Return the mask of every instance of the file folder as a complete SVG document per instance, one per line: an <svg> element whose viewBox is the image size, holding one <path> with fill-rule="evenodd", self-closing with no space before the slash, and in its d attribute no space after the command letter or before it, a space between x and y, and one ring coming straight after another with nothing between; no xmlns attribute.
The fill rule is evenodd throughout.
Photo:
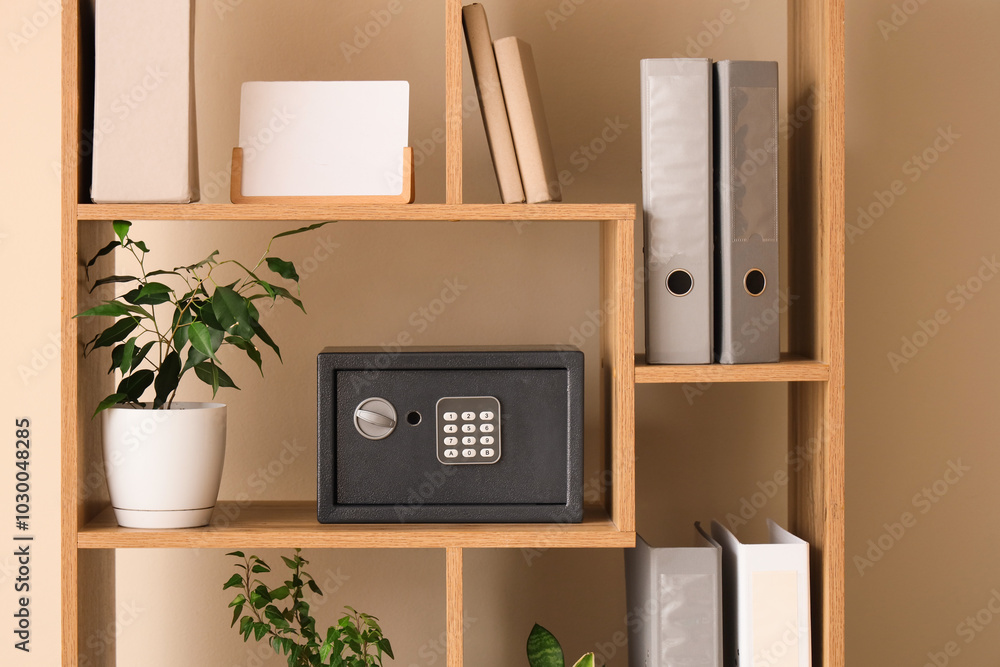
<svg viewBox="0 0 1000 667"><path fill-rule="evenodd" d="M718 362L728 364L777 362L780 355L780 314L783 310L779 292L778 107L778 67L776 62L752 61L723 61L715 64L715 167L716 171L715 280L715 351Z"/></svg>
<svg viewBox="0 0 1000 667"><path fill-rule="evenodd" d="M193 65L193 0L102 0L95 5L95 101L92 143L93 153L93 173L90 193L93 201L99 203L188 203L199 199Z"/></svg>
<svg viewBox="0 0 1000 667"><path fill-rule="evenodd" d="M728 667L752 667L763 664L773 667L811 667L809 544L768 520L769 544L743 544L727 529L717 522L712 522L712 536L722 547L724 631L724 660Z"/></svg>
<svg viewBox="0 0 1000 667"><path fill-rule="evenodd" d="M641 61L641 102L646 328L646 361L653 364L706 364L712 362L713 309L712 66L709 59L647 59Z"/></svg>
<svg viewBox="0 0 1000 667"><path fill-rule="evenodd" d="M722 601L721 546L696 523L698 547L660 548L650 546L641 536L637 536L636 547L625 551L629 639L629 665L648 667L722 667Z"/></svg>

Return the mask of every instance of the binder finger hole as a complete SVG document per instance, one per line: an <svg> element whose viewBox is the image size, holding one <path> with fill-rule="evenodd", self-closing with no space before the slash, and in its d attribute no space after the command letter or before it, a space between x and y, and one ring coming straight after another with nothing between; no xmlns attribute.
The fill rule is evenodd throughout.
<svg viewBox="0 0 1000 667"><path fill-rule="evenodd" d="M745 274L744 283L745 290L752 296L758 296L763 293L766 287L766 278L763 272L758 269L752 269Z"/></svg>
<svg viewBox="0 0 1000 667"><path fill-rule="evenodd" d="M684 296L691 292L693 288L693 277L686 270L678 269L671 272L667 277L666 282L666 286L669 292L675 296Z"/></svg>

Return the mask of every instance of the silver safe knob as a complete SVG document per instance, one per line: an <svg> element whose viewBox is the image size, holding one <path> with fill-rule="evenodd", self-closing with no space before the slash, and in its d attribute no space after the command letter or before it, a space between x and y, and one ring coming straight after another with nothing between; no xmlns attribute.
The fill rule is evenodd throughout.
<svg viewBox="0 0 1000 667"><path fill-rule="evenodd" d="M397 414L392 404L385 399L374 397L362 401L354 411L354 424L358 432L364 437L371 440L379 440L388 436L394 431L397 421Z"/></svg>

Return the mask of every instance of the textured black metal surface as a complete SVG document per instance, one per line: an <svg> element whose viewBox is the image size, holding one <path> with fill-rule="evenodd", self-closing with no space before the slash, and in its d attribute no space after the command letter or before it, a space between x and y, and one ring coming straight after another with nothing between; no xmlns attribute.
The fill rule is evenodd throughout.
<svg viewBox="0 0 1000 667"><path fill-rule="evenodd" d="M582 519L583 395L583 353L567 348L524 348L478 349L424 348L391 354L377 348L326 349L318 357L318 515L320 522L576 522ZM448 396L495 396L501 402L502 455L497 463L486 465L448 466L437 461L434 417L436 400ZM400 421L392 435L375 442L357 434L352 421L354 409L362 400L376 395L394 404ZM418 425L408 424L405 416L415 410L423 417Z"/></svg>

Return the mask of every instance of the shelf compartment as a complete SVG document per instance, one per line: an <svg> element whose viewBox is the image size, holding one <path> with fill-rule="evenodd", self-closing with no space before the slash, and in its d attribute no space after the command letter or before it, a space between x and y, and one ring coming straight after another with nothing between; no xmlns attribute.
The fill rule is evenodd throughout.
<svg viewBox="0 0 1000 667"><path fill-rule="evenodd" d="M394 220L399 221L586 221L635 220L636 210L633 204L405 204L301 204L77 204L77 220L94 221L124 219L128 220L257 221L323 221L327 220L350 221Z"/></svg>
<svg viewBox="0 0 1000 667"><path fill-rule="evenodd" d="M635 532L618 530L602 507L587 507L581 524L319 524L316 518L316 503L308 501L276 501L272 502L255 502L241 509L238 517L226 524L193 529L155 530L120 528L115 521L112 509L108 507L78 532L78 547L84 549L153 548L219 549L300 547L319 548L619 548L635 546Z"/></svg>
<svg viewBox="0 0 1000 667"><path fill-rule="evenodd" d="M643 354L636 354L635 380L636 384L661 383L760 382L824 382L830 379L830 367L827 363L785 353L778 363L728 365L720 364L698 365L648 365Z"/></svg>

